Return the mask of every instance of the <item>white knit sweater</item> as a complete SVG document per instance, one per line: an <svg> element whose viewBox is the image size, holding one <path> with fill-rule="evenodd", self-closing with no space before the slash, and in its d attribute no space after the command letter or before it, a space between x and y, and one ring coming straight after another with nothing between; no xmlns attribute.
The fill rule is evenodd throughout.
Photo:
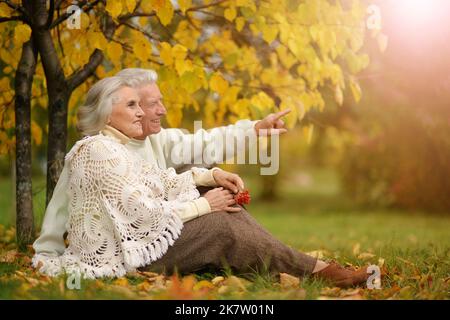
<svg viewBox="0 0 450 320"><path fill-rule="evenodd" d="M63 272L71 273L76 272L87 278L93 278L107 276L123 276L126 272L133 271L138 267L149 264L164 255L169 247L178 237L183 226L180 212L186 211L186 206L197 206L197 210L204 214L210 211L206 198L200 198L193 178L202 174L211 175L209 170L196 168L177 175L174 169L161 169L151 164L135 153L130 151L117 138L102 134L79 140L66 157L66 163L69 169L69 204L68 239L69 245L61 257L53 257L37 254L33 258L33 263L41 272L51 275L57 275ZM205 202L208 209L198 209L205 208Z"/></svg>

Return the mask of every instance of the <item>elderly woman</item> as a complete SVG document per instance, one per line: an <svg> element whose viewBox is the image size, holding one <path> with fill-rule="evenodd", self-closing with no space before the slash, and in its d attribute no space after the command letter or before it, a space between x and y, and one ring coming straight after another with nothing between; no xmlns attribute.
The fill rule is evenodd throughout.
<svg viewBox="0 0 450 320"><path fill-rule="evenodd" d="M140 98L134 84L125 77L110 77L99 81L88 93L86 104L79 109L79 128L86 137L77 143L66 156L69 184L69 197L68 246L62 255L58 257L35 254L33 264L42 272L53 275L76 272L90 278L109 276L121 276L142 267L157 271L173 271L177 268L182 272L192 272L207 267L219 268L227 265L238 271L259 270L267 268L273 273L286 272L297 275L310 274L332 280L336 285L347 286L360 283L368 279L364 268L358 271L346 270L334 264L329 265L314 258L291 249L274 238L240 207L235 205L233 195L227 188L215 188L200 196L197 186L218 186L217 181L231 182L240 189L243 184L239 177L216 168L210 170L195 168L178 175L171 169L161 169L124 146L132 139L143 136L142 119L144 113L139 104Z"/></svg>

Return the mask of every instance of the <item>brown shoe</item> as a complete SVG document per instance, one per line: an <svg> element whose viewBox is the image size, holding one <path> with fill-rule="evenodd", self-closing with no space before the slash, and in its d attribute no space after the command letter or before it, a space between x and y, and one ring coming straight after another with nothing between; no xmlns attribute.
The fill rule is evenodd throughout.
<svg viewBox="0 0 450 320"><path fill-rule="evenodd" d="M344 288L353 286L365 283L370 275L367 272L367 267L363 267L357 270L351 270L343 267L336 263L332 262L329 266L313 274L314 277L323 278L321 279L331 280L333 284L339 287Z"/></svg>

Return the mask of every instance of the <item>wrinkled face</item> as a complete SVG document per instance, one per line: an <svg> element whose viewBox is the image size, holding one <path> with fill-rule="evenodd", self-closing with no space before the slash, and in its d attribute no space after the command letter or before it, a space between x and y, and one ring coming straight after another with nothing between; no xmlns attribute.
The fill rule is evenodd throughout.
<svg viewBox="0 0 450 320"><path fill-rule="evenodd" d="M142 135L143 133L141 122L144 114L139 104L139 97L135 89L128 87L123 87L114 93L115 98L113 101L112 112L109 118L108 124L121 132L130 138L134 138Z"/></svg>
<svg viewBox="0 0 450 320"><path fill-rule="evenodd" d="M137 90L139 97L140 101L140 105L144 112L144 116L142 120L143 134L141 138L144 138L149 135L158 133L161 129L161 120L166 114L166 110L164 106L162 101L163 97L157 85L155 84L150 84L139 87Z"/></svg>

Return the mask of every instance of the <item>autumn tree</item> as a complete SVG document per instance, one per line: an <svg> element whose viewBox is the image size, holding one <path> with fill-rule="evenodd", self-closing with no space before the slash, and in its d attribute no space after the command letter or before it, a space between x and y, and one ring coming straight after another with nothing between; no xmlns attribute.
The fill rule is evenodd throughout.
<svg viewBox="0 0 450 320"><path fill-rule="evenodd" d="M165 103L168 108L168 126L179 126L185 110L192 108L202 116L208 127L243 118L259 118L278 109L292 108L287 120L289 127L293 127L312 109L323 110L325 104L322 94L324 88L331 88L337 104L343 103L345 89L349 87L355 99L360 100L361 91L355 76L369 64L369 56L361 51L366 34L366 5L363 1L293 0L180 0L173 2L168 0L66 1L25 1L2 0L0 4L0 27L2 46L0 53L0 99L3 105L0 111L0 153L14 152L16 148L17 170L17 197L23 203L17 206L17 216L31 218L18 220L17 230L20 242L29 243L32 237L29 225L32 221L30 161L31 133L34 143L40 144L43 136L48 138L47 186L47 201L49 200L62 168L66 150L67 127L76 124L76 111L90 85L99 78L112 75L124 67L154 68L159 74L159 85L166 99ZM48 124L31 119L29 112L34 109L48 112ZM379 30L372 30L373 36L379 36ZM15 101L16 109L11 108L11 101ZM25 220L29 221L27 226L21 225Z"/></svg>

